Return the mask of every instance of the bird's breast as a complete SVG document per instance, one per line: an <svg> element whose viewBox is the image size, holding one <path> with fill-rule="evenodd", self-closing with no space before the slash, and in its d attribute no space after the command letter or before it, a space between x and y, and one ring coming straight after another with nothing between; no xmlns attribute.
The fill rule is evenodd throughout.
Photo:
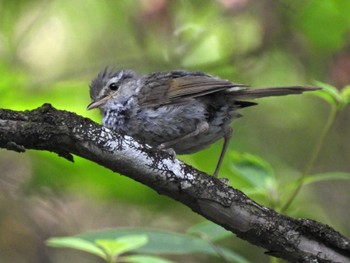
<svg viewBox="0 0 350 263"><path fill-rule="evenodd" d="M103 125L111 129L121 133L126 134L127 128L127 122L128 118L126 112L122 110L118 111L114 110L113 110L104 111L104 112L102 121Z"/></svg>

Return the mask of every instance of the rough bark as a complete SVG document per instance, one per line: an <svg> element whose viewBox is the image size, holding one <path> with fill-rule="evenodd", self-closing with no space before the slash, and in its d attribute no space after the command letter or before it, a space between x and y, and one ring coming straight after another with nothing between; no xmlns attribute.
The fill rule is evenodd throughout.
<svg viewBox="0 0 350 263"><path fill-rule="evenodd" d="M164 152L153 149L134 140L130 137L120 135L87 119L70 112L56 110L50 104L46 104L35 110L22 112L7 110L0 110L0 147L19 152L23 152L28 149L47 150L56 153L72 162L74 154L90 160L111 170L122 174L150 187L159 193L175 199L184 204L200 215L224 227L242 239L266 249L268 254L293 262L350 262L350 240L328 226L309 219L295 219L279 214L271 209L258 204L239 191L227 185L218 179L199 171L172 157Z"/></svg>

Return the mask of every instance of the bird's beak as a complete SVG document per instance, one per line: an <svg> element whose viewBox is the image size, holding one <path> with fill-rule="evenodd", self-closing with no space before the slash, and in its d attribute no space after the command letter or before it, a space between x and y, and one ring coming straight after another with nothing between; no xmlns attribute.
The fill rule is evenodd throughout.
<svg viewBox="0 0 350 263"><path fill-rule="evenodd" d="M94 101L93 101L87 106L87 110L91 110L92 109L97 108L105 104L112 96L110 95L108 96L106 96L98 100Z"/></svg>

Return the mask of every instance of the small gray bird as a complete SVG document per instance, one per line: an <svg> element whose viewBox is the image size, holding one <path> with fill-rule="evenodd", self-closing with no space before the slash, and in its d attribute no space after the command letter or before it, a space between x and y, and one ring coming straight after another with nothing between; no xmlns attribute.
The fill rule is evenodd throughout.
<svg viewBox="0 0 350 263"><path fill-rule="evenodd" d="M179 70L167 72L157 72L144 75L139 75L130 70L111 71L106 68L93 80L90 86L90 96L92 101L86 109L100 108L103 114L103 125L122 134L128 135L153 147L166 150L173 153L182 154L194 153L207 147L221 138L225 139L214 174L217 178L218 173L232 134L231 121L241 115L236 111L241 108L256 105L256 103L247 101L248 100L262 97L295 94L318 89L317 87L294 86L256 89L249 88L245 85L234 83L200 72L190 72Z"/></svg>

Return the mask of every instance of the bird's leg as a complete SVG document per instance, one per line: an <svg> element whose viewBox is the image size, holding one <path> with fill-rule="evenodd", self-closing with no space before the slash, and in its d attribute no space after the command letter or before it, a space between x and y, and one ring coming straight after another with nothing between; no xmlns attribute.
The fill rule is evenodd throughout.
<svg viewBox="0 0 350 263"><path fill-rule="evenodd" d="M219 171L223 160L229 144L230 140L232 136L233 131L232 128L228 128L225 132L224 137L223 136L224 140L223 146L222 148L218 162L214 172L213 176L218 177L218 173Z"/></svg>
<svg viewBox="0 0 350 263"><path fill-rule="evenodd" d="M171 141L165 142L159 145L158 148L159 149L167 149L171 147L171 146L189 138L196 136L201 133L205 132L209 129L209 125L207 122L203 121L198 124L197 125L195 130L183 136L178 138Z"/></svg>

